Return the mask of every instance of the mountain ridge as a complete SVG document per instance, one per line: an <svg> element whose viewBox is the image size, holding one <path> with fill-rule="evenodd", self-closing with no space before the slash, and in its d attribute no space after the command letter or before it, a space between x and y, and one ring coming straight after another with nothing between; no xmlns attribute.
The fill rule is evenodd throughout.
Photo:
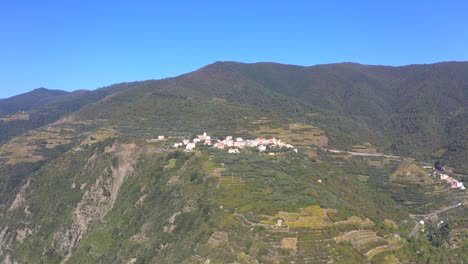
<svg viewBox="0 0 468 264"><path fill-rule="evenodd" d="M459 131L464 129L463 124L465 109L468 105L468 62L441 62L433 64L417 64L398 66L365 65L351 62L306 66L300 66L268 62L248 63L225 61L218 61L191 72L166 79L124 83L102 88L95 91L106 91L115 87L133 101L131 93L150 94L159 93L187 98L196 98L207 99L218 98L286 115L292 118L301 119L301 115L313 112L324 113L318 119L327 129L356 131L353 137L370 138L373 144L378 145L384 150L398 154L409 154L415 148L423 155L428 155L441 149L452 149L460 148L465 152L467 139ZM327 116L336 116L338 123L327 120ZM455 141L448 132L457 134ZM466 166L458 162L457 166L461 165L467 170ZM340 138L350 133L341 133ZM449 121L453 119L462 121ZM345 123L349 125L340 126Z"/></svg>

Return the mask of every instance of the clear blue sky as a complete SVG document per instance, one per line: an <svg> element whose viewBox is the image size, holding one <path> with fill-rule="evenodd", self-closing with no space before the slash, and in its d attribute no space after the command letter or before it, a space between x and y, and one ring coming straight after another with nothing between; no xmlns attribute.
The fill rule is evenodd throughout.
<svg viewBox="0 0 468 264"><path fill-rule="evenodd" d="M130 1L78 0L42 1L4 0L0 4L0 99L40 87L68 90L97 88L120 82L170 77L191 71L213 62L226 60L247 62L270 61L308 66L317 64L350 61L366 64L396 65L415 64L454 60L460 61L468 60L468 3L464 1L357 1L246 1L242 0L228 1Z"/></svg>

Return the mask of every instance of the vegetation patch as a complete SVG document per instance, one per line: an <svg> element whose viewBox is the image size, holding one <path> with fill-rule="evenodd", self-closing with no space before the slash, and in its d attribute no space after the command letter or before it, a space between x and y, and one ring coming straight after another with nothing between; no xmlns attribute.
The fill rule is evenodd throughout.
<svg viewBox="0 0 468 264"><path fill-rule="evenodd" d="M369 144L365 144L363 145L353 145L352 147L352 151L354 152L370 154L374 154L378 151Z"/></svg>
<svg viewBox="0 0 468 264"><path fill-rule="evenodd" d="M355 249L362 253L370 252L369 251L381 246L388 245L388 242L383 238L377 235L375 231L367 230L353 230L342 235L334 238L337 243L344 242L350 242Z"/></svg>
<svg viewBox="0 0 468 264"><path fill-rule="evenodd" d="M82 146L87 145L93 144L99 142L106 140L104 139L112 138L116 137L118 133L117 132L114 128L106 127L97 130L93 132L88 136L81 143Z"/></svg>
<svg viewBox="0 0 468 264"><path fill-rule="evenodd" d="M375 256L384 252L389 251L395 250L403 246L401 245L396 244L393 244L389 245L383 245L372 249L365 253L366 257L370 260Z"/></svg>
<svg viewBox="0 0 468 264"><path fill-rule="evenodd" d="M293 237L286 237L282 239L281 244L281 249L292 250L294 252L298 251L297 250L297 238Z"/></svg>
<svg viewBox="0 0 468 264"><path fill-rule="evenodd" d="M1 117L0 120L1 121L8 123L9 122L19 120L29 120L30 117L28 113L15 113L17 114L8 115L10 116Z"/></svg>
<svg viewBox="0 0 468 264"><path fill-rule="evenodd" d="M333 224L337 226L344 226L348 225L353 226L360 228L369 228L375 226L375 223L366 217L364 220L359 217L355 216L352 216L347 219L347 220L335 222Z"/></svg>
<svg viewBox="0 0 468 264"><path fill-rule="evenodd" d="M295 213L281 211L270 219L266 221L262 219L261 223L270 224L277 224L277 220L282 220L282 223L290 228L322 228L331 225L331 223L326 213L326 211L319 206L310 206L305 208L300 209L299 212Z"/></svg>
<svg viewBox="0 0 468 264"><path fill-rule="evenodd" d="M433 177L429 177L427 172L416 164L406 162L400 166L397 170L390 175L390 180L392 181L415 182L420 182L424 179L430 180Z"/></svg>
<svg viewBox="0 0 468 264"><path fill-rule="evenodd" d="M73 135L73 131L69 129L62 129L55 127L48 127L40 130L34 130L28 133L22 135L11 140L7 143L0 147L0 157L8 164L15 164L23 162L27 162L32 163L40 161L45 158L43 152L57 147L62 145L66 145L72 143Z"/></svg>
<svg viewBox="0 0 468 264"><path fill-rule="evenodd" d="M318 145L323 146L327 144L324 142L325 132L321 129L317 127L309 125L297 124L290 124L278 128L274 128L265 126L262 126L258 129L254 133L262 137L275 137L296 146L305 146Z"/></svg>

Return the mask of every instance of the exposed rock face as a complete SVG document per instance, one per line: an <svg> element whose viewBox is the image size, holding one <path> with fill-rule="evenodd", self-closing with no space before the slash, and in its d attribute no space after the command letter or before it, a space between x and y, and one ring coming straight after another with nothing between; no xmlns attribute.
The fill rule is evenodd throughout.
<svg viewBox="0 0 468 264"><path fill-rule="evenodd" d="M15 198L15 199L11 205L9 209L10 211L14 210L19 207L23 204L25 200L24 198L24 194L26 190L30 185L30 180L29 178L25 185L23 185L18 193Z"/></svg>
<svg viewBox="0 0 468 264"><path fill-rule="evenodd" d="M17 232L16 239L18 242L22 243L28 236L33 234L33 230L29 228L25 227L24 229L17 229L16 232Z"/></svg>
<svg viewBox="0 0 468 264"><path fill-rule="evenodd" d="M62 263L66 262L71 255L74 249L78 244L83 236L94 222L101 220L112 208L121 187L126 177L132 174L140 153L138 147L134 144L124 144L116 142L112 146L105 149L106 154L115 155L116 161L110 168L103 171L100 176L96 179L95 183L86 190L81 200L77 205L73 213L73 222L64 230L55 234L52 246L60 254L65 256ZM97 158L93 155L88 161L87 168L94 168L93 163Z"/></svg>
<svg viewBox="0 0 468 264"><path fill-rule="evenodd" d="M12 232L15 232L11 229L8 228L10 227L5 227L0 232L0 256L2 256L1 263L10 264L17 264L18 262L11 257L9 253L10 250L11 252L11 245L13 244L14 236L11 235Z"/></svg>

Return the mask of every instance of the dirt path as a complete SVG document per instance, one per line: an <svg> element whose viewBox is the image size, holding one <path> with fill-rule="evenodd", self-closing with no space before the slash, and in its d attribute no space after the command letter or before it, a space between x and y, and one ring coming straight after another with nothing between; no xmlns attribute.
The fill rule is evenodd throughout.
<svg viewBox="0 0 468 264"><path fill-rule="evenodd" d="M412 229L409 235L409 237L411 237L416 234L416 233L419 229L420 228L420 224L419 221L415 221L416 223L415 227Z"/></svg>
<svg viewBox="0 0 468 264"><path fill-rule="evenodd" d="M324 149L327 151L333 153L346 153L350 154L354 156L364 156L379 157L396 158L400 158L400 156L388 155L380 153L365 153L348 151L329 149Z"/></svg>

